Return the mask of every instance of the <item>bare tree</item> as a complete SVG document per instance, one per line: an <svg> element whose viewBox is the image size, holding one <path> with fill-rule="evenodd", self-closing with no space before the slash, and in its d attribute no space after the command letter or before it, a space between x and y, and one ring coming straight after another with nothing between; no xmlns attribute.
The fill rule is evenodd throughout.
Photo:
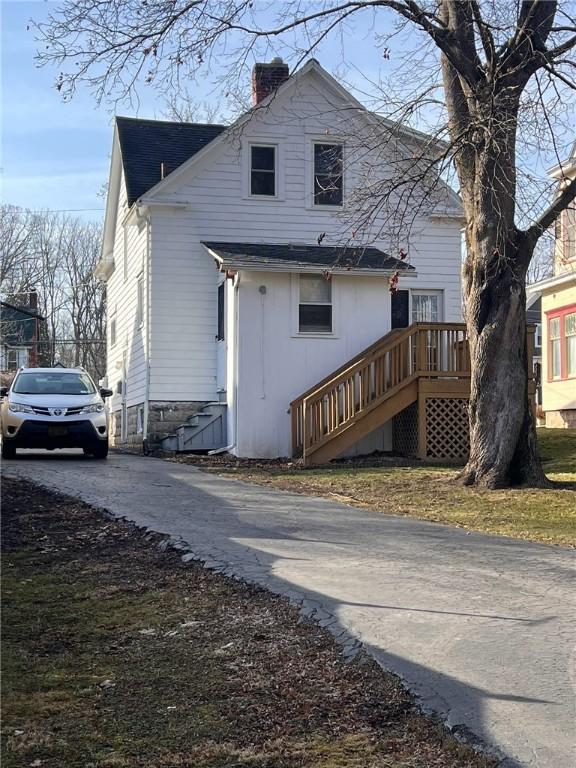
<svg viewBox="0 0 576 768"><path fill-rule="evenodd" d="M412 166L417 179L441 177L449 159L455 164L465 216L467 253L464 271L465 314L471 348L470 457L462 481L496 488L521 483L539 485L546 482L537 453L536 436L528 394L525 307L525 280L537 241L576 195L576 181L566 179L548 205L530 220L518 179L519 126L523 120L530 129L524 137L526 148L546 140L562 160L553 129L555 115L574 88L574 61L570 55L576 45L573 5L552 0L518 0L506 3L490 0L322 0L312 5L304 0L287 0L274 5L278 19L270 25L270 7L247 0L118 0L68 0L38 29L42 43L39 61L72 67L59 75L57 86L68 99L80 83L89 85L97 99L130 97L140 80L178 86L182 76L193 77L224 53L237 74L251 57L282 45L299 62L360 14L373 14L376 43L386 56L388 36L377 31L392 27L396 35L410 28L419 35L416 53L443 84L440 105L429 82L418 92L409 93L404 76L404 97L391 122L411 122L422 105L439 114L438 133L447 144L430 143L417 153ZM394 178L371 179L370 194L358 200L359 222L410 194L410 183ZM440 126L443 114L448 116L445 135Z"/></svg>
<svg viewBox="0 0 576 768"><path fill-rule="evenodd" d="M94 277L94 270L100 253L101 227L96 224L90 224L49 211L35 213L5 204L0 210L0 229L2 281L1 294L3 298L17 305L22 305L31 290L36 290L38 298L38 310L42 318L39 357L42 364L51 365L58 361L71 365L83 365L97 378L103 377L105 367L105 295L101 282Z"/></svg>

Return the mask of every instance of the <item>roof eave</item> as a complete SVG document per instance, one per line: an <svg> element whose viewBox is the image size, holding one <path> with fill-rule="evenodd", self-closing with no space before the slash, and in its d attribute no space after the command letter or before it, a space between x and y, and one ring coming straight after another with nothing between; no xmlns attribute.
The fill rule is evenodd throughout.
<svg viewBox="0 0 576 768"><path fill-rule="evenodd" d="M333 274L389 277L397 271L404 275L417 276L416 269L400 265L388 268L373 268L343 267L326 264L310 264L295 262L287 262L283 263L278 261L257 263L238 259L227 259L205 245L206 250L219 264L221 271L244 271L290 273L317 273L329 270Z"/></svg>

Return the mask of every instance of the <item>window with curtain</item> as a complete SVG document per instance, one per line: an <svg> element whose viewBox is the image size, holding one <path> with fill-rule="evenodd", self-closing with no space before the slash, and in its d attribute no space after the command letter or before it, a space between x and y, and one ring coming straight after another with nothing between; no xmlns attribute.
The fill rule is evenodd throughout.
<svg viewBox="0 0 576 768"><path fill-rule="evenodd" d="M566 353L566 376L569 378L576 377L576 311L565 315L564 320L565 341Z"/></svg>
<svg viewBox="0 0 576 768"><path fill-rule="evenodd" d="M440 318L440 297L438 293L424 293L412 292L412 322L439 322Z"/></svg>
<svg viewBox="0 0 576 768"><path fill-rule="evenodd" d="M342 144L314 143L314 204L340 206L343 201L343 149Z"/></svg>
<svg viewBox="0 0 576 768"><path fill-rule="evenodd" d="M314 332L319 333L332 333L332 300L331 283L319 275L304 275L299 276L299 332L304 333Z"/></svg>
<svg viewBox="0 0 576 768"><path fill-rule="evenodd" d="M549 318L549 371L551 379L557 379L561 378L561 342L560 321L560 317Z"/></svg>

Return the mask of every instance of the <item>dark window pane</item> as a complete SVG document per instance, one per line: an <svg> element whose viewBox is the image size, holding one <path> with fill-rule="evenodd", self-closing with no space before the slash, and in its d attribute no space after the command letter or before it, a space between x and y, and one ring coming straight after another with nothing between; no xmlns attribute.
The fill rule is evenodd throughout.
<svg viewBox="0 0 576 768"><path fill-rule="evenodd" d="M341 205L343 200L342 180L342 176L334 176L332 177L315 175L314 182L314 203L320 205Z"/></svg>
<svg viewBox="0 0 576 768"><path fill-rule="evenodd" d="M315 174L342 175L342 146L330 144L314 144L314 164Z"/></svg>
<svg viewBox="0 0 576 768"><path fill-rule="evenodd" d="M252 156L251 166L253 170L264 170L275 171L275 147L257 147L255 146L251 148Z"/></svg>
<svg viewBox="0 0 576 768"><path fill-rule="evenodd" d="M391 329L406 328L409 324L409 291L405 290L398 290L391 295Z"/></svg>
<svg viewBox="0 0 576 768"><path fill-rule="evenodd" d="M332 332L332 307L329 305L309 305L301 304L299 307L299 332Z"/></svg>
<svg viewBox="0 0 576 768"><path fill-rule="evenodd" d="M252 171L251 176L251 195L258 195L275 196L275 175L273 172L263 171Z"/></svg>
<svg viewBox="0 0 576 768"><path fill-rule="evenodd" d="M221 283L218 287L218 321L217 340L221 341L225 339L225 322L224 324L225 316L225 283Z"/></svg>

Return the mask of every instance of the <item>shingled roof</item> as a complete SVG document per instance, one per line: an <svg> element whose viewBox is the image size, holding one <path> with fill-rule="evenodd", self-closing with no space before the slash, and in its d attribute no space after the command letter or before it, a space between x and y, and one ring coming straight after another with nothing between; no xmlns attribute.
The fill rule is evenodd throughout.
<svg viewBox="0 0 576 768"><path fill-rule="evenodd" d="M185 162L225 130L226 126L214 124L203 124L149 120L136 118L116 117L117 126L129 206L161 180L161 163L165 164L170 173Z"/></svg>
<svg viewBox="0 0 576 768"><path fill-rule="evenodd" d="M26 307L19 307L3 301L0 304L0 324L2 332L2 340L5 345L10 346L23 346L32 344L36 338L37 321L45 319L36 310Z"/></svg>
<svg viewBox="0 0 576 768"><path fill-rule="evenodd" d="M386 271L405 270L415 270L412 266L387 254L375 247L360 247L326 246L291 244L268 244L212 242L201 243L214 254L224 267L237 268L256 268L265 266L290 268L313 267L321 269L362 270L382 270Z"/></svg>

